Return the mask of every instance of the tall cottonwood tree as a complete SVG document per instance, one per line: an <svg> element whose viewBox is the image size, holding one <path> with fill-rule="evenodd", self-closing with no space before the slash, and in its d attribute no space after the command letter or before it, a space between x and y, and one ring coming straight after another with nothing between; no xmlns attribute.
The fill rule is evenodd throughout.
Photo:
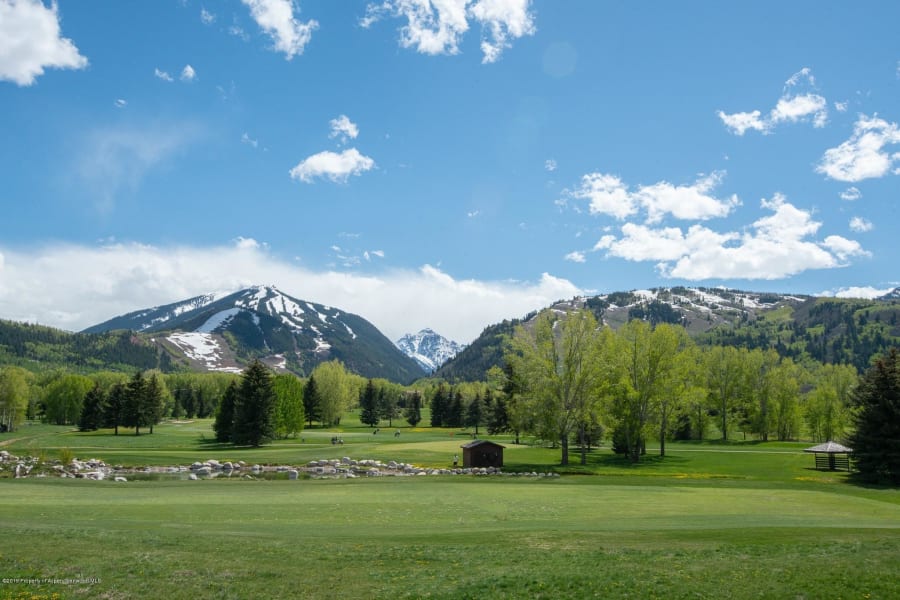
<svg viewBox="0 0 900 600"><path fill-rule="evenodd" d="M707 349L704 355L704 365L706 373L706 385L710 407L718 413L722 440L728 440L729 422L744 398L744 392L746 380L745 369L747 351L728 346L714 346Z"/></svg>
<svg viewBox="0 0 900 600"><path fill-rule="evenodd" d="M664 455L665 436L668 424L671 396L675 384L678 353L681 341L677 328L664 323L653 327L645 321L631 320L618 331L615 349L620 377L618 387L612 395L611 413L616 420L616 428L624 443L625 452L631 462L638 462L643 449L645 429L654 417L661 416L661 451Z"/></svg>
<svg viewBox="0 0 900 600"><path fill-rule="evenodd" d="M535 417L535 424L542 434L559 441L561 449L561 465L569 465L569 439L578 426L583 423L592 405L596 402L606 374L603 353L604 338L592 313L586 310L577 310L560 319L550 311L541 312L530 324L518 326L505 360L514 373L522 395Z"/></svg>
<svg viewBox="0 0 900 600"><path fill-rule="evenodd" d="M0 431L14 431L24 421L28 407L30 389L29 380L31 376L27 371L19 367L9 366L0 367Z"/></svg>
<svg viewBox="0 0 900 600"><path fill-rule="evenodd" d="M327 426L339 424L341 417L356 399L356 392L350 377L341 361L333 360L321 364L316 367L312 374L315 378L319 400L319 411L321 422Z"/></svg>
<svg viewBox="0 0 900 600"><path fill-rule="evenodd" d="M280 438L286 438L302 431L304 422L303 403L304 387L302 382L295 375L288 373L284 374L275 374L273 381L274 388L276 395L276 436Z"/></svg>

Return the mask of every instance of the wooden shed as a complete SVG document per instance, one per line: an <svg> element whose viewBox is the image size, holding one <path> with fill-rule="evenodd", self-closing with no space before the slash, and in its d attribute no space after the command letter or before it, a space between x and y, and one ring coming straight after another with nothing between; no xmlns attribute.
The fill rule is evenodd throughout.
<svg viewBox="0 0 900 600"><path fill-rule="evenodd" d="M463 467L468 468L483 468L492 467L499 468L503 466L503 451L505 447L499 444L486 440L476 440L460 446L463 450Z"/></svg>
<svg viewBox="0 0 900 600"><path fill-rule="evenodd" d="M851 470L850 461L850 456L852 449L832 441L831 441L811 447L804 450L806 452L815 453L815 461L816 469L829 470Z"/></svg>

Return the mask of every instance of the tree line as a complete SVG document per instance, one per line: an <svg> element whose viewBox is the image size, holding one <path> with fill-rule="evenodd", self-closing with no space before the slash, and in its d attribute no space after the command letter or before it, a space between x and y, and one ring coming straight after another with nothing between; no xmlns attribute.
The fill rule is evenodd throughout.
<svg viewBox="0 0 900 600"><path fill-rule="evenodd" d="M766 440L772 437L782 440L796 439L804 426L813 438L823 440L843 436L853 418L851 396L859 378L854 367L844 365L799 364L771 350L718 346L699 348L679 325L632 320L616 331L599 325L590 310L580 310L562 317L545 310L530 323L518 326L505 355L505 394L510 427L560 444L563 465L568 463L570 441L575 440L582 449L582 462L592 429L607 427L611 432L613 448L635 462L646 452L647 439L657 439L663 456L667 439L704 439L715 426L723 441L732 438L736 431Z"/></svg>

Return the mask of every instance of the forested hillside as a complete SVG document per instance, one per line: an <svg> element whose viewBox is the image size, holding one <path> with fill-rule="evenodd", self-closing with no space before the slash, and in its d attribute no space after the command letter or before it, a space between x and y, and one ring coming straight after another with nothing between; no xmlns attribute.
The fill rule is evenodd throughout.
<svg viewBox="0 0 900 600"><path fill-rule="evenodd" d="M159 369L163 371L171 371L175 368L171 356L147 339L126 331L116 331L98 334L71 333L44 326L0 320L0 364L18 365L32 371L45 371L59 368L75 372L89 372L98 370L131 371L138 369Z"/></svg>
<svg viewBox="0 0 900 600"><path fill-rule="evenodd" d="M870 365L873 357L900 343L900 300L890 298L874 300L821 298L700 288L694 289L675 287L641 291L621 292L555 303L551 308L556 311L571 311L582 307L590 309L599 321L616 330L631 319L682 325L701 346L731 346L752 349L775 349L780 355L797 361L812 360L828 364L850 364L861 372ZM435 374L451 382L482 380L490 366L502 365L503 347L518 324L531 322L534 312L521 319L509 320L487 327L475 341Z"/></svg>

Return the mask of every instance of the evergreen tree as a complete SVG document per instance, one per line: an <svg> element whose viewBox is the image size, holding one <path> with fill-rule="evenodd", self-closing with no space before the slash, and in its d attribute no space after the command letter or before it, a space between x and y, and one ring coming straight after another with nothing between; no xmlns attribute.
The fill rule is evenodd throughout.
<svg viewBox="0 0 900 600"><path fill-rule="evenodd" d="M422 398L421 394L417 389L408 396L404 413L405 418L411 427L416 427L421 420L421 414Z"/></svg>
<svg viewBox="0 0 900 600"><path fill-rule="evenodd" d="M464 422L463 416L464 414L464 403L462 393L457 387L455 392L451 389L451 398L446 412L444 416L444 424L446 427L457 428L462 427Z"/></svg>
<svg viewBox="0 0 900 600"><path fill-rule="evenodd" d="M147 379L146 393L142 401L142 411L146 416L149 431L152 435L154 425L162 420L164 415L165 407L163 384L155 372Z"/></svg>
<svg viewBox="0 0 900 600"><path fill-rule="evenodd" d="M128 389L125 383L117 383L112 386L108 395L103 417L103 423L105 427L114 427L114 435L118 435L118 429L120 425L126 426L128 407Z"/></svg>
<svg viewBox="0 0 900 600"><path fill-rule="evenodd" d="M82 407L82 412L79 421L79 431L93 431L99 429L103 424L103 419L105 410L106 396L98 384L95 384L94 388L86 394Z"/></svg>
<svg viewBox="0 0 900 600"><path fill-rule="evenodd" d="M440 383L431 401L431 416L430 421L431 427L440 427L444 426L444 417L447 405L447 397L443 383Z"/></svg>
<svg viewBox="0 0 900 600"><path fill-rule="evenodd" d="M368 379L366 386L360 399L360 422L373 428L378 425L380 419L378 403L379 397L372 379Z"/></svg>
<svg viewBox="0 0 900 600"><path fill-rule="evenodd" d="M304 413L310 427L312 427L313 421L321 419L321 404L316 381L314 375L311 374L304 389L303 400Z"/></svg>
<svg viewBox="0 0 900 600"><path fill-rule="evenodd" d="M474 432L477 437L478 433L478 429L484 418L484 406L480 394L476 394L475 396L469 404L466 411L466 425L475 428Z"/></svg>
<svg viewBox="0 0 900 600"><path fill-rule="evenodd" d="M388 427L393 427L392 421L399 416L397 395L391 390L383 387L379 390L378 399L378 411L381 417L388 420Z"/></svg>
<svg viewBox="0 0 900 600"><path fill-rule="evenodd" d="M274 388L272 375L268 368L256 359L244 370L235 405L235 415L231 441L238 445L260 446L274 439L276 418L275 412L277 399Z"/></svg>
<svg viewBox="0 0 900 600"><path fill-rule="evenodd" d="M213 427L216 434L217 441L222 442L231 442L238 388L236 381L232 381L226 389L218 409Z"/></svg>
<svg viewBox="0 0 900 600"><path fill-rule="evenodd" d="M506 401L502 394L493 396L490 390L488 390L485 397L488 416L487 419L487 427L488 433L493 435L505 432L509 430L509 419Z"/></svg>
<svg viewBox="0 0 900 600"><path fill-rule="evenodd" d="M879 359L864 375L854 394L854 401L858 410L855 421L856 430L849 440L860 479L868 482L900 484L900 351L894 347L887 355Z"/></svg>
<svg viewBox="0 0 900 600"><path fill-rule="evenodd" d="M150 416L148 413L148 404L147 400L148 390L148 384L141 371L138 370L126 386L125 403L123 414L122 425L135 428L135 435L140 435L140 427L149 424Z"/></svg>

